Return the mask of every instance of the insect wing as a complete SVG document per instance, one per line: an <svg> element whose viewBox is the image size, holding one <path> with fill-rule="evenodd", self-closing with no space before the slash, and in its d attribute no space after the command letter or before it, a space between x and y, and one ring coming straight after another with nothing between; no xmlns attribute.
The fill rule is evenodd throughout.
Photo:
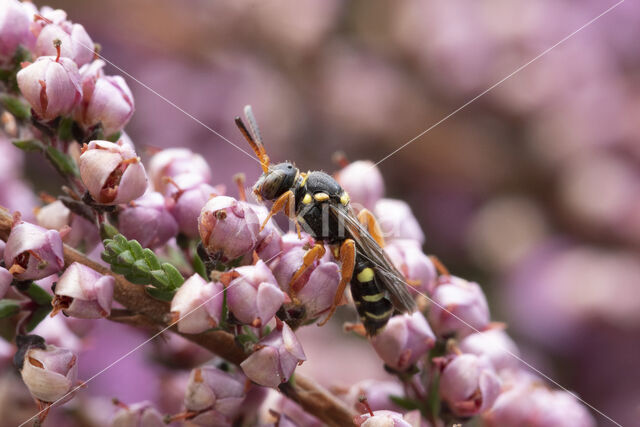
<svg viewBox="0 0 640 427"><path fill-rule="evenodd" d="M336 218L343 223L347 236L353 239L356 243L356 249L362 256L370 261L376 268L376 275L382 285L389 293L395 308L403 312L411 312L415 311L416 307L415 301L408 291L406 283L401 273L395 268L382 249L371 235L360 223L351 209L345 211L343 207L331 203L330 205L332 214L338 217Z"/></svg>

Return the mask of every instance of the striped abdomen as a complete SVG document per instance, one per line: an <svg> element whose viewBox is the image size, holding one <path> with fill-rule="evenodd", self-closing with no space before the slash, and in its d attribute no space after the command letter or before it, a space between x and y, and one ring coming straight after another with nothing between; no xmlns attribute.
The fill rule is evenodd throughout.
<svg viewBox="0 0 640 427"><path fill-rule="evenodd" d="M394 309L390 300L386 298L385 291L378 286L375 273L369 261L357 255L355 266L351 282L351 290L352 296L361 320L369 336L376 335L386 324L391 316L393 315Z"/></svg>

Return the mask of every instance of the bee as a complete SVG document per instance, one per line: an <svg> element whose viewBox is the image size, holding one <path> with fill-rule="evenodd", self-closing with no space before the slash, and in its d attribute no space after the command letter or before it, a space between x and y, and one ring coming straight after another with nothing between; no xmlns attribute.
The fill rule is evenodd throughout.
<svg viewBox="0 0 640 427"><path fill-rule="evenodd" d="M244 113L248 123L248 128L240 117L235 117L236 124L252 148L261 164L263 173L253 187L253 192L259 200L273 201L272 207L262 226L274 215L283 210L295 224L299 235L302 227L314 240L316 244L308 250L303 258L303 264L291 279L291 285L317 260L324 256L327 244L341 264L341 279L333 302L326 317L319 325L324 325L334 313L348 284L361 321L368 335L373 337L384 327L394 312L413 312L416 307L415 301L407 290L403 276L393 265L383 251L384 240L374 215L365 208L356 215L350 204L349 196L332 176L320 171L301 172L292 162L284 162L272 165L264 147L256 121L250 106L245 106ZM299 289L291 289L294 298Z"/></svg>

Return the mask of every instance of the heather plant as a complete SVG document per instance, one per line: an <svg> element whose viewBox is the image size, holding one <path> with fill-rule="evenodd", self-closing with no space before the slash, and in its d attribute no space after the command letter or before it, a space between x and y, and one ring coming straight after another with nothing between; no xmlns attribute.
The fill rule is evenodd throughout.
<svg viewBox="0 0 640 427"><path fill-rule="evenodd" d="M216 164L181 146L156 152L145 164L137 151L146 141L133 145L123 130L134 111L134 99L123 76L105 74L103 60L83 26L68 20L65 12L9 0L0 3L0 85L4 134L0 143L45 158L65 183L55 195L44 195L34 220L26 220L31 212L0 210L0 318L14 329L5 337L12 343L13 363L39 410L31 418L40 424L90 387L92 378L78 378L78 366L84 364L70 338L37 335L38 325L48 316L68 316L70 328L91 337L87 321L128 323L159 341L159 334L178 335L183 343L167 342L156 357L173 361L174 369L184 374L168 394L176 411L162 415L152 402L113 402L111 425L155 426L170 422L191 425L355 425L442 426L474 420L487 425L596 425L591 415L574 394L556 389L520 362L518 349L499 323L493 322L482 285L453 275L436 259L422 252L425 235L407 203L384 197L384 177L371 161L346 162L334 176L350 194L355 210L370 209L382 227L388 257L402 274L419 308L413 313L396 313L379 333L369 338L359 324L345 324L344 333L368 341L380 358L379 369L392 375L393 381L355 384L348 393L332 393L295 369L308 360L300 330L314 327L330 309L340 278L339 261L329 249L321 258L311 260L303 274L295 276L316 241L293 226L284 233L271 218L258 200L247 198L242 181L235 198L216 182ZM359 361L347 357L335 363L356 365ZM341 302L353 311L349 295L343 295Z"/></svg>

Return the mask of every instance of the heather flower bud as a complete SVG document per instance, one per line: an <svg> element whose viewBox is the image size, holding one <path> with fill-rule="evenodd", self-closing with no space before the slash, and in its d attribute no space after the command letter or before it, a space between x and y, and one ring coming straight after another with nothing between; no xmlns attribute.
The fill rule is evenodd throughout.
<svg viewBox="0 0 640 427"><path fill-rule="evenodd" d="M236 268L235 272L239 275L227 286L227 301L229 309L240 322L258 327L267 324L284 302L285 295L278 286L276 280L271 271L263 261L259 260L255 265L244 266Z"/></svg>
<svg viewBox="0 0 640 427"><path fill-rule="evenodd" d="M399 371L404 371L413 365L435 345L436 338L429 325L421 313L416 312L412 314L397 315L391 318L383 330L377 335L371 338L371 342L376 352L383 361L390 367Z"/></svg>
<svg viewBox="0 0 640 427"><path fill-rule="evenodd" d="M0 0L0 60L10 59L14 54L20 44L24 45L25 47L30 48L33 43L34 38L29 29L29 25L31 20L27 11L19 1L13 0Z"/></svg>
<svg viewBox="0 0 640 427"><path fill-rule="evenodd" d="M53 301L54 310L52 315L61 310L67 316L89 319L100 318L110 316L115 280L111 275L102 275L91 268L77 262L75 262L69 266L56 283L54 291L55 297Z"/></svg>
<svg viewBox="0 0 640 427"><path fill-rule="evenodd" d="M374 209L375 205L382 197L384 193L384 182L379 169L370 161L355 161L345 167L336 174L336 179L339 183L349 194L352 202L356 205L361 205L370 210Z"/></svg>
<svg viewBox="0 0 640 427"><path fill-rule="evenodd" d="M263 230L259 232L257 245L254 250L263 261L268 262L274 259L283 252L282 243L282 234L280 230L273 220L269 220L266 224ZM262 224L269 214L269 210L264 205L252 205L244 202L244 206L249 206L256 214L258 218L259 224Z"/></svg>
<svg viewBox="0 0 640 427"><path fill-rule="evenodd" d="M416 241L421 245L425 242L425 237L416 218L413 214L408 204L404 201L392 199L381 199L375 204L374 213L380 225L384 236L386 240L401 239L411 239Z"/></svg>
<svg viewBox="0 0 640 427"><path fill-rule="evenodd" d="M209 200L218 195L224 193L224 187L220 186L214 188L210 185L206 183L200 175L186 173L178 176L171 181L174 188L167 190L170 200L169 208L171 213L177 221L180 232L191 238L198 237L199 217L205 206Z"/></svg>
<svg viewBox="0 0 640 427"><path fill-rule="evenodd" d="M353 385L350 389L346 399L351 407L357 407L361 397L365 397L369 406L373 411L382 410L387 410L400 411L404 409L397 405L391 400L391 396L403 396L405 391L401 383L397 381L384 381L367 379Z"/></svg>
<svg viewBox="0 0 640 427"><path fill-rule="evenodd" d="M459 347L462 352L473 354L487 358L491 363L496 371L499 372L505 369L516 368L519 364L519 352L517 346L509 336L502 329L491 329L486 331L469 335L459 342Z"/></svg>
<svg viewBox="0 0 640 427"><path fill-rule="evenodd" d="M178 331L185 333L200 333L217 326L221 319L223 300L223 287L221 283L207 283L199 274L194 274L182 284L174 296L171 303L171 313L174 319L178 321Z"/></svg>
<svg viewBox="0 0 640 427"><path fill-rule="evenodd" d="M489 325L490 319L488 304L480 286L476 283L467 281L457 277L450 277L448 282L438 285L432 296L432 303L429 308L428 315L429 322L438 336L445 337L456 334L458 339L477 331L481 331Z"/></svg>
<svg viewBox="0 0 640 427"><path fill-rule="evenodd" d="M5 295L9 289L13 280L13 276L12 275L8 270L3 267L0 266L0 299L2 299Z"/></svg>
<svg viewBox="0 0 640 427"><path fill-rule="evenodd" d="M98 203L112 205L129 202L143 195L147 188L147 179L144 167L134 151L125 145L116 144L106 141L96 140L90 142L79 159L79 167L81 178L90 194Z"/></svg>
<svg viewBox="0 0 640 427"><path fill-rule="evenodd" d="M306 250L301 247L294 247L280 257L271 267L275 278L283 291L290 294L295 293L295 301L305 308L304 319L314 319L331 307L340 279L339 267L336 263L322 259L310 266L295 282L291 284L293 289L290 288L290 283L293 276L303 264L303 260Z"/></svg>
<svg viewBox="0 0 640 427"><path fill-rule="evenodd" d="M61 115L68 115L80 101L82 96L78 70L76 64L68 58L61 58L57 61L55 56L45 56L40 58L17 73L17 80L20 91L40 119L51 120Z"/></svg>
<svg viewBox="0 0 640 427"><path fill-rule="evenodd" d="M397 412L386 410L373 411L373 415L367 413L354 417L354 423L356 426L367 427L420 427L419 418L417 424L408 421L403 414ZM410 418L413 420L414 416Z"/></svg>
<svg viewBox="0 0 640 427"><path fill-rule="evenodd" d="M131 405L125 405L121 404L122 408L116 413L111 423L111 427L161 427L166 426L163 416L160 414L150 402L145 401Z"/></svg>
<svg viewBox="0 0 640 427"><path fill-rule="evenodd" d="M141 197L129 203L118 216L118 228L121 233L129 239L135 239L144 247L153 249L164 246L169 240L177 235L178 231L178 224L168 210L165 199L160 193L154 192L148 192Z"/></svg>
<svg viewBox="0 0 640 427"><path fill-rule="evenodd" d="M70 230L63 237L64 243L73 247L82 247L87 253L94 249L101 241L96 225L83 217L72 213L62 202L58 200L38 209L36 214L36 218L38 225L50 229L60 231L70 226Z"/></svg>
<svg viewBox="0 0 640 427"><path fill-rule="evenodd" d="M385 251L393 263L404 276L411 289L424 294L430 295L435 287L437 275L435 266L429 257L423 253L419 243L415 240L399 239L395 239L385 246Z"/></svg>
<svg viewBox="0 0 640 427"><path fill-rule="evenodd" d="M83 95L82 101L76 109L73 117L87 129L101 122L104 135L108 136L122 130L133 114L134 110L134 103L133 96L124 79L120 76L105 76L102 69L105 64L103 60L96 60L80 69L81 80Z"/></svg>
<svg viewBox="0 0 640 427"><path fill-rule="evenodd" d="M264 338L257 345L258 349L246 359L240 365L246 376L257 384L274 388L289 380L297 365L301 364L306 358L303 350L295 335L289 326L285 323L280 323L277 328Z"/></svg>
<svg viewBox="0 0 640 427"><path fill-rule="evenodd" d="M500 393L501 383L490 364L487 360L471 354L461 354L446 363L439 380L439 391L443 400L447 402L450 409L456 416L467 417L481 413L491 408Z"/></svg>
<svg viewBox="0 0 640 427"><path fill-rule="evenodd" d="M223 262L227 262L238 258L251 252L257 246L260 225L257 217L253 210L245 204L239 202L231 197L225 196L217 196L209 200L204 206L198 219L198 229L205 249L210 256Z"/></svg>
<svg viewBox="0 0 640 427"><path fill-rule="evenodd" d="M36 40L34 52L35 56L54 56L58 54L53 44L55 40L61 40L60 52L60 56L68 58L80 66L90 62L94 56L94 43L84 28L81 24L73 24L68 21L64 21L59 24L49 24L44 26L40 31Z"/></svg>
<svg viewBox="0 0 640 427"><path fill-rule="evenodd" d="M237 378L212 366L208 365L191 370L184 400L184 404L187 411L199 413L189 420L197 425L207 426L230 425L235 417L239 412L245 396L245 386L241 376Z"/></svg>
<svg viewBox="0 0 640 427"><path fill-rule="evenodd" d="M60 271L64 265L62 240L58 231L45 229L39 226L24 222L20 222L13 227L4 251L4 257L5 265L17 280L35 280L43 278Z"/></svg>
<svg viewBox="0 0 640 427"><path fill-rule="evenodd" d="M50 403L56 402L71 391L77 379L77 356L72 352L66 349L56 347L52 345L47 345L44 349L33 347L26 351L21 369L21 375L24 382L33 396L40 401ZM60 404L68 400L72 397L70 393Z"/></svg>
<svg viewBox="0 0 640 427"><path fill-rule="evenodd" d="M507 425L525 425L535 427L558 426L572 425L584 427L592 427L596 425L595 421L587 409L570 392L548 389L540 379L522 371L516 371L513 375L507 377L502 391L489 411L482 414L483 425L490 427L495 427Z"/></svg>
<svg viewBox="0 0 640 427"><path fill-rule="evenodd" d="M149 165L149 175L154 189L163 194L168 184L165 177L174 178L184 173L188 173L197 175L201 177L203 182L210 182L211 178L211 171L208 164L201 155L194 153L190 150L185 148L171 148L160 151L151 158Z"/></svg>

